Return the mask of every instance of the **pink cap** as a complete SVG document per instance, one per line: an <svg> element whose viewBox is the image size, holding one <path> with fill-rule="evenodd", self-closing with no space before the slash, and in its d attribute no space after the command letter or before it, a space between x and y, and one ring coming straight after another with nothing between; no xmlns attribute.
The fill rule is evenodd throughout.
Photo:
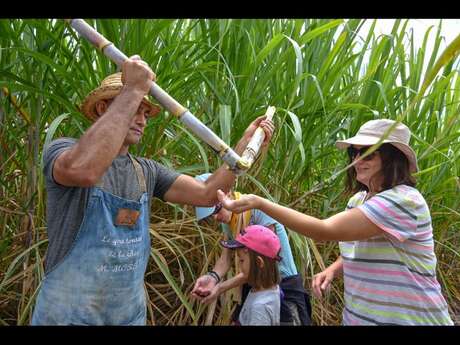
<svg viewBox="0 0 460 345"><path fill-rule="evenodd" d="M261 255L280 261L282 259L279 255L281 248L280 240L279 239L275 232L266 227L259 225L252 225L247 227L238 234L235 240L221 241L221 245L227 248L232 249L246 247Z"/></svg>

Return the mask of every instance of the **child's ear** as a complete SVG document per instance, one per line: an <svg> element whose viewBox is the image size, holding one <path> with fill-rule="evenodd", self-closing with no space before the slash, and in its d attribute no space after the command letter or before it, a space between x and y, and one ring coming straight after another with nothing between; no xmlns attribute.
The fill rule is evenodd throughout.
<svg viewBox="0 0 460 345"><path fill-rule="evenodd" d="M256 259L256 263L259 268L262 269L264 268L264 261L262 257L261 256L257 256Z"/></svg>

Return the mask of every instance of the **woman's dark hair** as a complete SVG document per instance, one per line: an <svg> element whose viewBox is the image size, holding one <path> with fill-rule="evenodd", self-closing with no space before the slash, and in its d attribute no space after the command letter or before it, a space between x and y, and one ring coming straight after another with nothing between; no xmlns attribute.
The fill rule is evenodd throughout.
<svg viewBox="0 0 460 345"><path fill-rule="evenodd" d="M262 288L264 289L269 288L276 284L279 284L280 280L280 274L278 269L278 265L276 260L257 253L252 250L248 248L250 264L249 272L248 277L248 284L256 288ZM257 264L257 257L261 257L264 262L264 267L261 269Z"/></svg>
<svg viewBox="0 0 460 345"><path fill-rule="evenodd" d="M411 175L409 161L402 151L391 144L387 143L384 143L377 149L380 155L382 162L382 168L381 172L384 177L380 192L391 188L397 185L404 184L410 186L415 187L416 183L416 179ZM356 170L352 167L347 170L346 187L345 193L349 194L353 194L363 190L368 191L368 187L356 180ZM349 163L351 163L351 157L349 157ZM375 176L371 178L370 185L372 181Z"/></svg>

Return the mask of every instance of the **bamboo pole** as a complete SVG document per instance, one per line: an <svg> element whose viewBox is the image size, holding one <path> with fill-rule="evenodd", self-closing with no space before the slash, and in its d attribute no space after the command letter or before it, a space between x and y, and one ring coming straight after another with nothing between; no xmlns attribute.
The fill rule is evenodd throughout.
<svg viewBox="0 0 460 345"><path fill-rule="evenodd" d="M234 174L240 175L246 172L251 166L263 140L257 139L257 143L254 143L246 154L249 161L241 157L236 153L220 138L188 110L180 104L160 87L156 83L152 82L150 93L163 107L176 117L197 136L208 144L220 157L229 167ZM98 49L119 67L128 57L103 36L99 33L82 19L66 19L71 27ZM257 137L260 138L260 134L261 128Z"/></svg>

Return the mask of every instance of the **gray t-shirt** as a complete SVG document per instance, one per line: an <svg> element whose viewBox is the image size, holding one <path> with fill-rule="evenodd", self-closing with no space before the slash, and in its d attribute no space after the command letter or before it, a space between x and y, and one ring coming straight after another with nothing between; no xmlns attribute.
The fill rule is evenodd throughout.
<svg viewBox="0 0 460 345"><path fill-rule="evenodd" d="M61 153L75 144L78 140L71 138L61 138L51 142L44 150L43 154L45 182L47 193L47 230L49 241L45 262L45 273L49 272L65 257L71 248L81 224L90 194L92 188L68 187L58 184L54 179L52 173L55 160ZM104 190L122 198L139 201L141 192L133 164L127 155L121 155L116 157L102 179ZM153 196L162 199L165 193L180 174L167 168L156 161L136 157L143 169L149 198L149 212Z"/></svg>
<svg viewBox="0 0 460 345"><path fill-rule="evenodd" d="M255 292L251 290L248 294L246 299L242 307L239 317L239 321L241 325L265 325L269 326L276 325L280 325L280 295L279 284L276 288Z"/></svg>

